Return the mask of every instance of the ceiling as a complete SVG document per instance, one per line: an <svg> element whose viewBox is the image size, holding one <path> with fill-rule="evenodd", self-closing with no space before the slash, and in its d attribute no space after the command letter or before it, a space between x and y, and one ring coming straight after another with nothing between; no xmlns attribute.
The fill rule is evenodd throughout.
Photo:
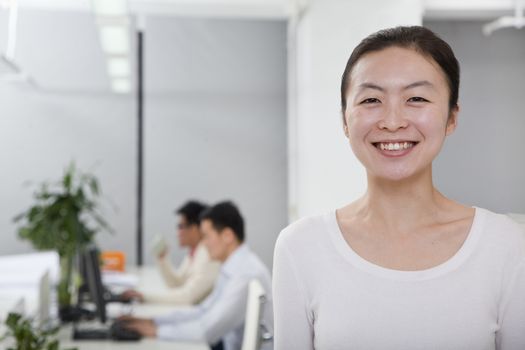
<svg viewBox="0 0 525 350"><path fill-rule="evenodd" d="M279 93L284 88L282 84L275 85L279 76L286 76L286 25L284 20L267 18L263 16L237 19L182 16L171 13L158 14L151 10L144 15L145 85L148 94L179 94L199 92L244 93L253 90L264 93ZM15 61L36 83L37 89L43 92L73 94L106 94L110 92L110 84L106 69L105 57L101 48L94 16L90 11L89 2L80 0L53 1L33 3L29 0L20 0L18 19ZM7 37L7 25L8 13L4 8L0 14L0 51L5 52ZM132 50L136 51L136 16L132 16L131 33ZM167 5L168 1L151 1L150 5ZM265 64L255 58L262 56L267 57Z"/></svg>
<svg viewBox="0 0 525 350"><path fill-rule="evenodd" d="M277 93L284 88L282 84L276 85L277 77L286 75L286 19L292 12L292 4L305 4L314 0L128 0L129 10L132 18L130 35L132 48L136 48L136 25L138 15L145 24L145 83L147 94L175 94L214 91L229 93L240 93L254 90L258 92ZM106 94L111 91L104 54L101 49L90 0L19 0L17 43L15 57L16 63L31 76L39 90L52 93L87 94ZM514 0L425 0L426 16L442 17L456 13L473 13L480 9L484 14L511 9ZM0 52L5 52L8 14L6 9L0 9ZM263 65L255 57L266 56L268 61Z"/></svg>

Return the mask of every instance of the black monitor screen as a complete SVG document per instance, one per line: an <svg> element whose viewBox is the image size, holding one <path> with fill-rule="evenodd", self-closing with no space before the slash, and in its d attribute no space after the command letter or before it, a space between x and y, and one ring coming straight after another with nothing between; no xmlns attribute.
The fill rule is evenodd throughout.
<svg viewBox="0 0 525 350"><path fill-rule="evenodd" d="M83 254L83 266L84 264L86 282L91 299L95 303L97 316L102 323L106 323L106 311L104 295L104 290L101 277L99 258L98 250L94 247L88 247Z"/></svg>

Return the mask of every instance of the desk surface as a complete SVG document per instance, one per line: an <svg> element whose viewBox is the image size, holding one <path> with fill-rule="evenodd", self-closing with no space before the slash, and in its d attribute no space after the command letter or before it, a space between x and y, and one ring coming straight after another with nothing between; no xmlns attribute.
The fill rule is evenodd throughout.
<svg viewBox="0 0 525 350"><path fill-rule="evenodd" d="M75 347L79 350L137 350L141 349L154 350L210 350L207 345L200 343L178 342L170 342L147 338L141 340L137 342L127 342L91 340L75 341L71 340L72 329L71 326L61 327L59 335L61 349Z"/></svg>

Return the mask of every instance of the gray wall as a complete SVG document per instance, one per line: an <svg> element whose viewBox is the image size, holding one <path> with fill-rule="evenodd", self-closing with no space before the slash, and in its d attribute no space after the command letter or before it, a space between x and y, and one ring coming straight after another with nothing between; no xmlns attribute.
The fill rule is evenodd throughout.
<svg viewBox="0 0 525 350"><path fill-rule="evenodd" d="M173 210L190 197L210 203L226 199L236 202L245 216L247 241L271 268L274 243L278 233L287 224L286 89L286 23L281 21L212 20L154 18L147 22L146 86L148 91L146 109L145 135L146 139L145 212L146 242L159 233L172 238L172 246L176 247ZM181 250L175 250L175 259L180 258ZM146 249L147 257L151 262L151 251ZM170 68L161 71L157 66Z"/></svg>
<svg viewBox="0 0 525 350"><path fill-rule="evenodd" d="M281 21L237 21L148 17L145 38L145 179L144 226L147 262L152 262L148 243L155 234L165 234L176 247L173 210L190 197L211 203L229 198L238 203L246 219L248 242L271 268L274 240L287 221L286 158L286 24ZM136 108L133 96L120 96L110 93L92 17L88 14L56 13L34 11L23 15L26 25L20 34L16 60L38 80L39 89L1 84L0 157L3 173L0 183L0 255L29 251L29 243L17 241L12 217L31 204L32 188L23 187L23 183L58 179L69 162L74 159L81 169L89 170L99 177L106 199L102 201L105 215L116 232L113 236L102 234L97 238L103 249L123 249L131 263L135 262L136 164ZM46 38L60 37L83 45L61 48L58 41L45 41L38 31L43 30ZM76 65L65 61L70 55L94 58L91 64ZM174 248L173 259L180 259L183 251ZM56 23L40 29L38 23ZM35 27L28 29L29 23L36 23Z"/></svg>
<svg viewBox="0 0 525 350"><path fill-rule="evenodd" d="M505 29L497 31L487 38L483 35L481 29L484 22L427 21L423 23L440 35L451 45L461 65L460 112L458 129L447 141L442 152L434 165L435 184L444 194L463 203L487 208L499 212L525 213L525 157L523 151L525 147L525 30Z"/></svg>
<svg viewBox="0 0 525 350"><path fill-rule="evenodd" d="M286 224L286 174L285 101L283 97L269 96L221 96L201 95L182 98L154 99L148 109L146 163L146 188L145 213L146 241L150 241L154 235L159 233L171 238L172 246L176 246L174 209L188 198L195 198L210 203L230 198L239 206L245 217L247 240L254 250L258 252L267 264L271 266L274 244L278 233ZM149 248L146 252L151 261Z"/></svg>

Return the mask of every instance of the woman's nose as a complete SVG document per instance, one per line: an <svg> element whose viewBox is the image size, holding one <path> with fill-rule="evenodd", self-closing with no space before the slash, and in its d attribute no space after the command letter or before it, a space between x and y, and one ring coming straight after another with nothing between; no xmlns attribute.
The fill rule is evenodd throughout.
<svg viewBox="0 0 525 350"><path fill-rule="evenodd" d="M404 112L402 108L398 106L392 105L386 108L380 119L377 126L381 129L391 131L396 131L400 129L406 128L408 125L408 121Z"/></svg>

